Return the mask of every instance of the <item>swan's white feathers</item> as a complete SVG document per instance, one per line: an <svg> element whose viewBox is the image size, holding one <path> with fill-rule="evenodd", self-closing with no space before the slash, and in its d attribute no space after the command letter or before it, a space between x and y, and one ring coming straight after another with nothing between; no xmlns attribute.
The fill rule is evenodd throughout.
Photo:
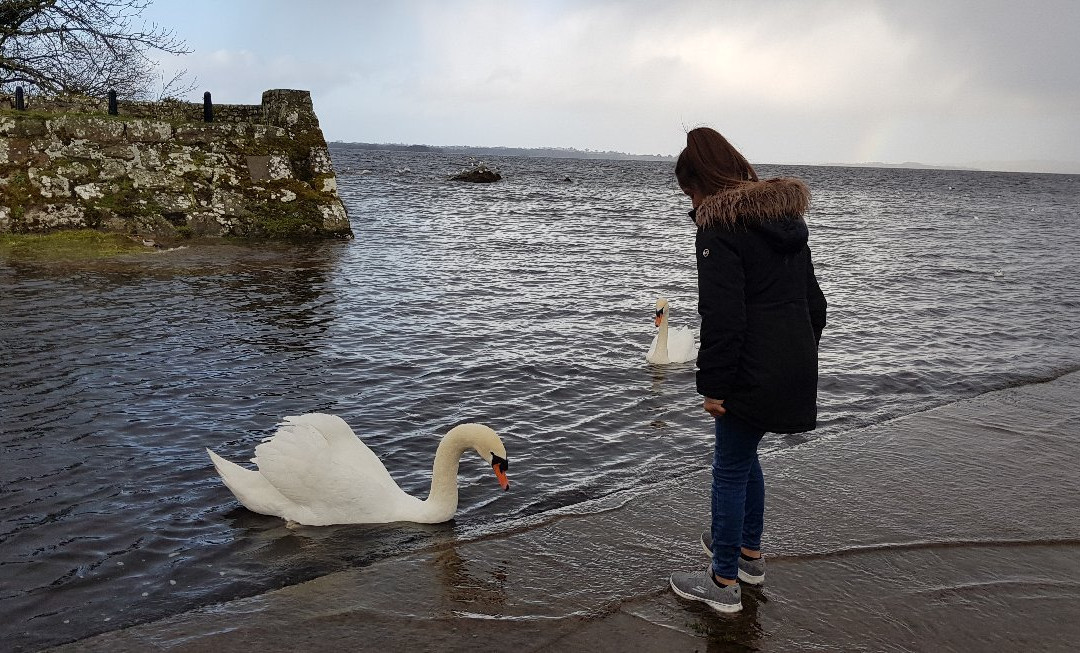
<svg viewBox="0 0 1080 653"><path fill-rule="evenodd" d="M207 450L225 484L244 506L255 512L277 516L306 525L324 525L340 523L383 523L397 521L435 523L451 519L458 503L456 481L458 460L465 449L475 447L506 453L501 441L490 428L464 425L451 431L440 445L434 464L431 496L425 502L399 489L380 460L339 417L322 414L309 414L285 418L273 436L256 446L253 461L259 466L257 471L240 467Z"/></svg>
<svg viewBox="0 0 1080 653"><path fill-rule="evenodd" d="M293 504L285 497L261 474L257 471L244 468L221 457L211 450L207 449L209 455L224 483L243 504L251 510L264 514L273 514L286 510Z"/></svg>
<svg viewBox="0 0 1080 653"><path fill-rule="evenodd" d="M297 505L308 509L320 523L332 523L343 516L337 514L337 506L367 506L366 510L349 518L377 521L382 517L381 510L388 495L408 497L396 484L376 455L361 441L344 421L335 416L319 414L285 418L272 438L256 447L254 460L259 467L259 471L280 494ZM288 517L302 523L312 524L311 520Z"/></svg>
<svg viewBox="0 0 1080 653"><path fill-rule="evenodd" d="M693 330L688 327L675 327L668 330L668 355L667 360L658 360L656 354L656 348L659 335L654 336L646 357L647 361L655 364L690 362L696 360L698 349Z"/></svg>

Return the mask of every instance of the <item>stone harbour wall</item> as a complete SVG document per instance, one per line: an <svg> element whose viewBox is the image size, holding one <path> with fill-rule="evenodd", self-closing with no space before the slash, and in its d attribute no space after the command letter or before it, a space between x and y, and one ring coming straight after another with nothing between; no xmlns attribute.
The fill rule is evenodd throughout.
<svg viewBox="0 0 1080 653"><path fill-rule="evenodd" d="M22 112L0 98L0 232L29 233L60 229L89 228L162 237L229 236L260 238L352 237L349 221L339 196L329 152L307 90L267 90L260 105L214 105L214 122L203 122L203 105L176 101L118 103L118 115L108 115L106 102L85 98L31 98Z"/></svg>

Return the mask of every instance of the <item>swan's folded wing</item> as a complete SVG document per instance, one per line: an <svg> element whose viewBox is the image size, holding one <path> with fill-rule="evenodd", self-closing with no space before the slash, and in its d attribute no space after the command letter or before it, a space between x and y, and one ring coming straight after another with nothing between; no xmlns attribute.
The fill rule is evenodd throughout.
<svg viewBox="0 0 1080 653"><path fill-rule="evenodd" d="M297 418L286 418L273 437L257 446L254 460L262 473L278 491L291 500L316 512L370 498L388 492L400 492L378 457L352 433L348 426L338 418L331 420L307 419L312 416L301 416ZM339 430L342 425L348 432L348 438ZM331 427L327 432L323 430L327 425Z"/></svg>
<svg viewBox="0 0 1080 653"><path fill-rule="evenodd" d="M359 438L343 419L335 415L320 413L308 413L302 415L285 417L279 426L292 425L305 425L315 428L329 444L347 444Z"/></svg>
<svg viewBox="0 0 1080 653"><path fill-rule="evenodd" d="M647 361L652 362L656 352L656 348L658 340L658 335L654 335L647 353L646 358Z"/></svg>
<svg viewBox="0 0 1080 653"><path fill-rule="evenodd" d="M673 362L688 362L696 359L698 351L698 346L695 340L695 335L693 330L688 327L679 327L671 330L669 338L669 353L670 357Z"/></svg>

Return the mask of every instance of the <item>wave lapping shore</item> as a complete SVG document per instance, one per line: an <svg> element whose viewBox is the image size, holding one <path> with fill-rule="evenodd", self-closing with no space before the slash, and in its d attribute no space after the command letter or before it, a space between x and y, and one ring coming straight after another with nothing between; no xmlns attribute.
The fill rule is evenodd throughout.
<svg viewBox="0 0 1080 653"><path fill-rule="evenodd" d="M324 650L361 643L370 649L467 651L493 638L504 648L535 651L622 650L631 639L639 651L661 651L717 645L736 649L1001 650L1067 651L1080 639L1080 486L1076 461L1080 459L1080 371L1049 382L1009 388L770 454L763 462L769 484L766 548L770 556L767 584L744 592L744 611L727 618L679 601L665 587L669 571L708 564L696 540L708 519L708 476L703 463L694 472L656 486L612 510L557 519L536 528L402 555L291 587L76 642L56 651ZM706 461L707 442L693 456Z"/></svg>

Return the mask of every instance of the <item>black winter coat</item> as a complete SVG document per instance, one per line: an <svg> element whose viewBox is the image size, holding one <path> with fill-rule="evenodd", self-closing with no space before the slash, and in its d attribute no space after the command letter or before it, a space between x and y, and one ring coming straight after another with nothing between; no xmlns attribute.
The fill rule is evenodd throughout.
<svg viewBox="0 0 1080 653"><path fill-rule="evenodd" d="M701 327L697 379L698 393L724 402L725 410L764 431L788 433L812 430L816 427L817 371L817 347L826 319L826 302L815 277L808 242L808 230L802 216L809 203L809 190L801 180L784 178L751 183L707 197L692 214L698 227L696 242Z"/></svg>

